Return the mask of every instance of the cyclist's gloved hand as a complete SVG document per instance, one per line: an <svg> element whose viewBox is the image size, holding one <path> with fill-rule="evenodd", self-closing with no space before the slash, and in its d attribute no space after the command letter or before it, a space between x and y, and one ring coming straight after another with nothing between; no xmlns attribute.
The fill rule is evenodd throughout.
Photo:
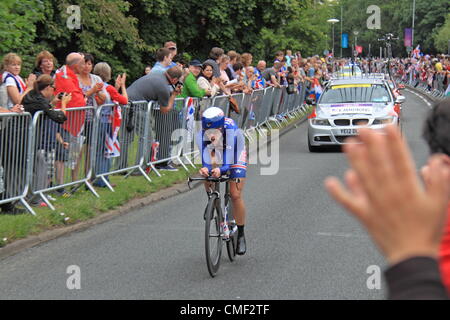
<svg viewBox="0 0 450 320"><path fill-rule="evenodd" d="M216 168L212 170L211 173L212 177L219 178L221 176L221 172L220 168Z"/></svg>
<svg viewBox="0 0 450 320"><path fill-rule="evenodd" d="M199 170L199 174L204 177L208 177L209 175L209 169L205 167L204 167Z"/></svg>

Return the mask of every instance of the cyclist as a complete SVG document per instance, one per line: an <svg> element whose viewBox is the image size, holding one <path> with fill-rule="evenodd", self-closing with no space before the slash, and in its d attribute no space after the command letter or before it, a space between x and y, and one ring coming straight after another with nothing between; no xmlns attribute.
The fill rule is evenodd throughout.
<svg viewBox="0 0 450 320"><path fill-rule="evenodd" d="M224 113L220 108L214 107L210 107L203 112L202 119L202 129L197 136L197 142L202 154L202 167L199 172L204 177L212 176L218 178L223 175L228 173L231 179L230 184L230 191L233 213L238 228L237 247L236 254L243 255L246 251L246 244L244 230L246 215L245 205L242 196L242 192L244 187L246 174L246 155L245 139L241 131L232 119L225 117ZM209 190L209 184L205 183L206 190Z"/></svg>

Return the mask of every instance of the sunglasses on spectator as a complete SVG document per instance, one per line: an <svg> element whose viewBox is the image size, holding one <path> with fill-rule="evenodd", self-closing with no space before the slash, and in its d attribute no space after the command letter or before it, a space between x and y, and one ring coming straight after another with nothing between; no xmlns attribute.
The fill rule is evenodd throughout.
<svg viewBox="0 0 450 320"><path fill-rule="evenodd" d="M177 50L177 47L172 47L168 48L169 50L173 51Z"/></svg>

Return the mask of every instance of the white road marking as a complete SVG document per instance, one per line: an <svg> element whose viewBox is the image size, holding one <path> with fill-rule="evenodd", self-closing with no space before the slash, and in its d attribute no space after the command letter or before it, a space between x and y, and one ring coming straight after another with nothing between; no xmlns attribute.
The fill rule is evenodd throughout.
<svg viewBox="0 0 450 320"><path fill-rule="evenodd" d="M322 236L335 237L354 238L354 237L359 238L369 238L367 237L369 236L360 234L344 233L340 233L322 232L317 232L317 235Z"/></svg>
<svg viewBox="0 0 450 320"><path fill-rule="evenodd" d="M426 103L429 108L432 108L432 104L426 99L421 95L409 89L406 89L406 91L407 91L414 94Z"/></svg>

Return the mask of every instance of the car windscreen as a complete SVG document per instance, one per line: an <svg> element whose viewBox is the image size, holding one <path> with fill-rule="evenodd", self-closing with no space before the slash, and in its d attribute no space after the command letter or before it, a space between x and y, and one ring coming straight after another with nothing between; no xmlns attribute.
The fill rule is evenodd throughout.
<svg viewBox="0 0 450 320"><path fill-rule="evenodd" d="M326 88L326 89L321 96L319 103L321 104L338 103L362 103L366 102L377 103L383 103L390 102L391 98L389 93L385 85L379 84L349 84L347 85L332 85Z"/></svg>
<svg viewBox="0 0 450 320"><path fill-rule="evenodd" d="M345 72L346 73L350 72L351 74L352 70L354 72L361 72L361 70L358 66L354 66L353 68L350 66L346 66L341 69L341 72Z"/></svg>

